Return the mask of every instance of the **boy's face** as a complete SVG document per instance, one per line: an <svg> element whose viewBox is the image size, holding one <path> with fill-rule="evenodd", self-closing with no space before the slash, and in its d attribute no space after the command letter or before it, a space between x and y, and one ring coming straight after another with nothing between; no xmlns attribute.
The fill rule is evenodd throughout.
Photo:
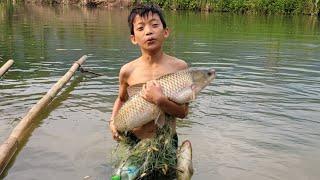
<svg viewBox="0 0 320 180"><path fill-rule="evenodd" d="M158 14L152 14L152 12L149 12L148 16L142 17L138 15L134 18L133 25L134 35L131 35L131 40L133 44L136 44L140 46L143 50L152 51L156 50L162 47L162 45L165 39L169 36L169 32L167 28L165 30Z"/></svg>

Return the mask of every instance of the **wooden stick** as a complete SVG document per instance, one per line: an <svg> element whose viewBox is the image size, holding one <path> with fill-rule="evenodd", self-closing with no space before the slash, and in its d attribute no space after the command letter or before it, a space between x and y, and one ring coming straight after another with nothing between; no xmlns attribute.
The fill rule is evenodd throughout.
<svg viewBox="0 0 320 180"><path fill-rule="evenodd" d="M54 84L44 97L39 100L36 105L34 105L31 109L19 123L13 130L10 135L8 139L0 146L0 175L2 174L5 168L17 150L19 145L24 138L26 138L28 130L33 122L34 119L38 116L42 109L46 107L58 93L63 87L68 82L79 67L83 64L87 57L87 56L83 55L78 61L76 61L66 74L55 84Z"/></svg>
<svg viewBox="0 0 320 180"><path fill-rule="evenodd" d="M13 64L15 62L11 59L7 61L0 69L0 77L2 77L8 70Z"/></svg>

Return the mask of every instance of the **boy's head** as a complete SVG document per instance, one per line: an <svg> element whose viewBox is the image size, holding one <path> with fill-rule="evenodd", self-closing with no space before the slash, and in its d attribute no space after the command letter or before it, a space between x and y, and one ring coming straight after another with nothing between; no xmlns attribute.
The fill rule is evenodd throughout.
<svg viewBox="0 0 320 180"><path fill-rule="evenodd" d="M132 9L130 14L128 17L128 22L130 30L131 35L134 35L134 20L137 15L141 17L146 17L150 14L148 13L156 14L158 15L161 21L162 25L164 29L167 27L164 19L163 14L159 6L151 4L142 4L137 6Z"/></svg>

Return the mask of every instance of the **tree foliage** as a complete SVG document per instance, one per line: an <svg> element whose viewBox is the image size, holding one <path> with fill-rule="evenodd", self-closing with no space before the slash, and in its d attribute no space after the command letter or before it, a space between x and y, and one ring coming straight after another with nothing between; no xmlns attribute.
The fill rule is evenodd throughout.
<svg viewBox="0 0 320 180"><path fill-rule="evenodd" d="M315 14L319 12L319 0L134 0L135 3L149 3L151 2L159 4L160 6L164 8L190 10L204 10L208 11L229 12L240 12L244 13L244 12L272 14L276 13L283 14Z"/></svg>

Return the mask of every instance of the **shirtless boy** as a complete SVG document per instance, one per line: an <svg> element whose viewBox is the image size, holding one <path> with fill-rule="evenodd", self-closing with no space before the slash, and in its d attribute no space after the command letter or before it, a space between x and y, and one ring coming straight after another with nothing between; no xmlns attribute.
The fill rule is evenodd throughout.
<svg viewBox="0 0 320 180"><path fill-rule="evenodd" d="M156 81L152 81L166 74L173 73L187 68L189 66L184 61L168 55L163 52L163 43L169 35L169 31L164 20L162 12L158 6L152 5L141 5L133 9L128 17L128 21L131 33L130 38L132 43L139 46L141 51L141 56L138 58L122 66L119 75L119 94L114 104L110 122L109 124L114 140L120 140L119 135L114 125L113 119L121 107L128 99L128 88L134 85L145 83L142 88L142 95L144 99L159 106L165 113L175 117L184 118L188 113L188 105L179 105L169 100L163 93L160 85ZM153 121L140 127L133 129L131 132L135 138L139 140L152 137L155 133L156 129L156 125ZM165 122L170 124L175 134L176 124L176 120Z"/></svg>

